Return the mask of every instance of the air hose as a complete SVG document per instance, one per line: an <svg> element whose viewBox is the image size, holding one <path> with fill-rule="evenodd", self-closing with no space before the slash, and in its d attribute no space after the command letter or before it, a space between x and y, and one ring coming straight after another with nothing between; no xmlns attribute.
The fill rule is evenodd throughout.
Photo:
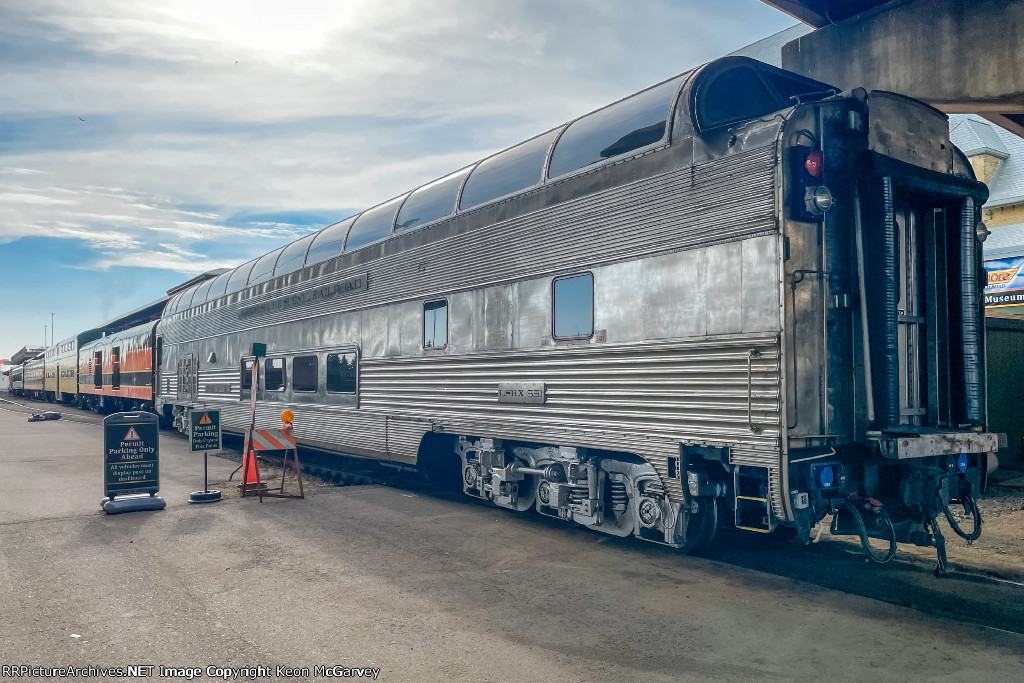
<svg viewBox="0 0 1024 683"><path fill-rule="evenodd" d="M965 514L968 514L973 517L974 525L970 534L964 532L954 518L948 506L944 506L943 510L950 527L956 534L970 543L979 538L982 531L982 519L980 511L976 502L971 495L964 495L962 499Z"/></svg>
<svg viewBox="0 0 1024 683"><path fill-rule="evenodd" d="M847 501L845 507L850 512L855 524L863 547L870 559L876 563L883 564L892 560L896 553L897 546L895 530L889 517L884 510L877 510L875 524L889 527L889 549L883 554L878 554L870 544L866 526L861 512L854 503Z"/></svg>

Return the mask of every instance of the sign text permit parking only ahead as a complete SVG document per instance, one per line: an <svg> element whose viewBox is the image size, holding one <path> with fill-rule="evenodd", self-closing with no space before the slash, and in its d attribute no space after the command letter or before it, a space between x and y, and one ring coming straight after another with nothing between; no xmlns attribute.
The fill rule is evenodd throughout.
<svg viewBox="0 0 1024 683"><path fill-rule="evenodd" d="M131 413L116 413L103 419L104 443L104 488L107 496L101 501L101 507L109 514L146 510L163 510L167 503L157 495L159 488L159 418L154 414L146 412ZM141 497L132 494L147 494Z"/></svg>
<svg viewBox="0 0 1024 683"><path fill-rule="evenodd" d="M136 414L122 413L111 415L104 419L105 481L105 493L108 498L126 494L153 493L159 491L158 442L158 418L154 414L141 412Z"/></svg>
<svg viewBox="0 0 1024 683"><path fill-rule="evenodd" d="M192 452L216 451L222 449L222 439L220 415L220 410L193 409L189 411L189 422L191 426L190 440Z"/></svg>

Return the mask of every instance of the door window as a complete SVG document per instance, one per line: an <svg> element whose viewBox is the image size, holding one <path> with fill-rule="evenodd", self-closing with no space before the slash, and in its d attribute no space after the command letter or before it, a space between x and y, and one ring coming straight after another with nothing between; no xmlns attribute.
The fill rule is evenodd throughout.
<svg viewBox="0 0 1024 683"><path fill-rule="evenodd" d="M298 392L316 392L318 388L318 360L316 355L302 356L293 358L293 366L292 375L293 391Z"/></svg>
<svg viewBox="0 0 1024 683"><path fill-rule="evenodd" d="M284 358L275 358L273 359L266 359L264 363L264 387L265 391L284 391L285 379Z"/></svg>

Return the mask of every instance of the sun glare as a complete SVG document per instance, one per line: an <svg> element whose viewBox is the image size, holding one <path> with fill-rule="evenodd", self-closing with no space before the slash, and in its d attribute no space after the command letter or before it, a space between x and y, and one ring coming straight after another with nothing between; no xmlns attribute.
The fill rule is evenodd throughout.
<svg viewBox="0 0 1024 683"><path fill-rule="evenodd" d="M209 37L229 44L279 56L295 55L319 48L331 33L348 25L361 2L357 0L245 0L171 0L161 7L165 13L178 20L189 24Z"/></svg>

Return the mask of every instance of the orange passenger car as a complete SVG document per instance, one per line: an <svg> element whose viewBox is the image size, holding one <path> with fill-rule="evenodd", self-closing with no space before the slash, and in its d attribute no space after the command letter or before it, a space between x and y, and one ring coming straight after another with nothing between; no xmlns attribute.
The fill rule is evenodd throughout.
<svg viewBox="0 0 1024 683"><path fill-rule="evenodd" d="M153 405L154 360L153 355L156 322L151 322L97 339L80 347L78 357L78 399L81 407L96 410L151 410Z"/></svg>

